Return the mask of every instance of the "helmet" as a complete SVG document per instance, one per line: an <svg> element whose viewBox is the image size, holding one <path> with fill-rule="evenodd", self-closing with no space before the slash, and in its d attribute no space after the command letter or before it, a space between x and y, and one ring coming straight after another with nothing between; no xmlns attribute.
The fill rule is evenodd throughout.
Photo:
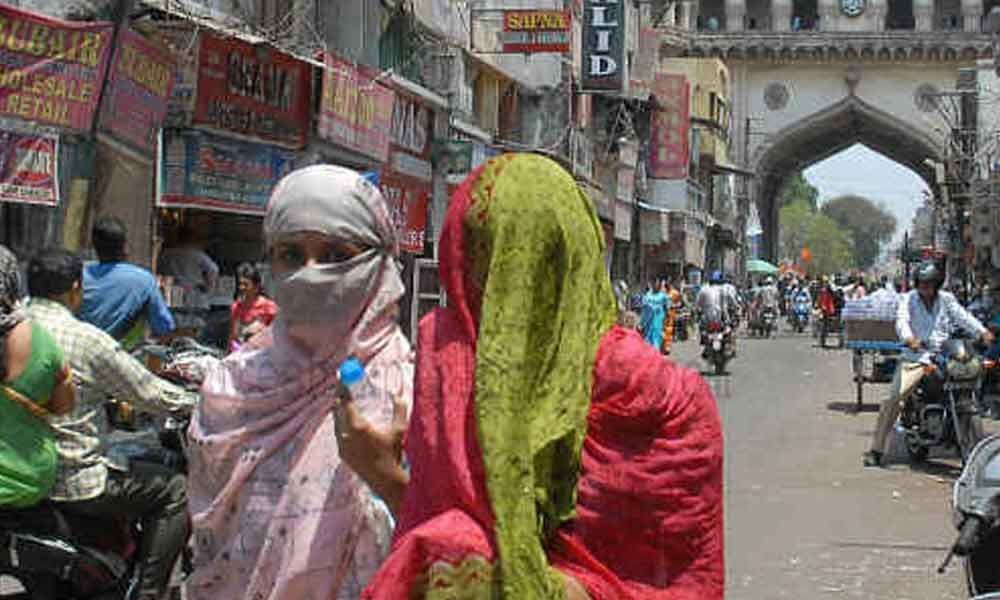
<svg viewBox="0 0 1000 600"><path fill-rule="evenodd" d="M724 280L723 273L717 270L711 273L709 278L709 282L713 284L719 284L723 283L723 278Z"/></svg>
<svg viewBox="0 0 1000 600"><path fill-rule="evenodd" d="M934 284L935 288L939 289L942 285L944 281L944 276L939 267L933 261L925 261L918 266L914 273L914 281L916 285L922 282L930 282Z"/></svg>

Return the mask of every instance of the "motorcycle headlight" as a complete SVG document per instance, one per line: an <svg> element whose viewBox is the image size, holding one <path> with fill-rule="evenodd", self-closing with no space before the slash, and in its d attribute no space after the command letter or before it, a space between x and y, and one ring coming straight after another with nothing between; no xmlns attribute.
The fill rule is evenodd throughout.
<svg viewBox="0 0 1000 600"><path fill-rule="evenodd" d="M981 365L979 361L973 360L962 361L955 359L950 359L947 363L947 371L950 377L955 380L969 380L978 378L981 371Z"/></svg>

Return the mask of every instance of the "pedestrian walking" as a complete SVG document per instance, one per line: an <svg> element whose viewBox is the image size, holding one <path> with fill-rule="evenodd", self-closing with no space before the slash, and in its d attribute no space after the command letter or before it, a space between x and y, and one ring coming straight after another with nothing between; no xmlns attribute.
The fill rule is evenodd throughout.
<svg viewBox="0 0 1000 600"><path fill-rule="evenodd" d="M397 503L369 479L367 486L338 450L332 413L337 399L337 365L352 355L366 366L365 384L358 387L354 401L375 432L390 429L394 416L409 410L412 380L411 348L397 325L398 303L404 292L397 261L398 243L387 204L380 192L360 175L347 169L325 165L298 170L285 177L272 193L263 223L279 312L271 328L252 339L208 374L202 389L204 399L193 416L190 434L189 498L195 550L195 569L186 586L190 600L265 598L269 600L355 600L388 551L391 534L390 513L374 494L380 494L391 506Z"/></svg>
<svg viewBox="0 0 1000 600"><path fill-rule="evenodd" d="M603 234L593 206L570 175L550 159L528 153L496 157L467 178L452 198L441 240L440 276L450 303L426 316L420 324L415 407L404 443L411 473L404 489L393 551L361 598L490 598L540 600L558 597L627 600L666 598L723 598L722 436L715 400L700 375L666 361L637 334L614 325L616 305L603 261ZM351 448L372 437L366 422L351 416L341 446ZM365 462L397 473L398 455L386 450L368 455L350 451Z"/></svg>
<svg viewBox="0 0 1000 600"><path fill-rule="evenodd" d="M645 340L651 346L659 351L662 348L665 318L670 306L670 299L660 284L652 284L643 298L642 327Z"/></svg>
<svg viewBox="0 0 1000 600"><path fill-rule="evenodd" d="M675 327L677 323L678 313L683 304L683 298L679 290L667 279L664 283L664 290L669 299L669 308L665 319L662 348L664 354L670 355L675 333Z"/></svg>

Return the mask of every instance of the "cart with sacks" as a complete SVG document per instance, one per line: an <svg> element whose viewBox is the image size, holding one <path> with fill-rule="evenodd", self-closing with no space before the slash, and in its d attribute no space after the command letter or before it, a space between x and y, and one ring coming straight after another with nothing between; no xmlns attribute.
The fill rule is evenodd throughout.
<svg viewBox="0 0 1000 600"><path fill-rule="evenodd" d="M857 411L861 411L863 404L864 388L865 384L883 384L892 382L902 348L895 329L896 309L899 302L893 297L879 298L875 296L870 296L863 299L846 302L843 312L846 340L845 347L852 352L852 373L856 388Z"/></svg>

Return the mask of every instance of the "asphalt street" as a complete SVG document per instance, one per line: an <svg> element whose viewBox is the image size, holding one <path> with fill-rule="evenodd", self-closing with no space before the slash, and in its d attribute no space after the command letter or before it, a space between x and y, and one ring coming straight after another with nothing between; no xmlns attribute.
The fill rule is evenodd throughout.
<svg viewBox="0 0 1000 600"><path fill-rule="evenodd" d="M727 600L744 600L848 598L907 600L944 600L966 598L964 581L958 560L943 576L935 572L956 534L951 522L950 499L952 483L959 473L957 458L943 453L918 469L909 467L901 448L887 469L862 468L862 454L869 446L879 403L888 391L888 385L867 385L862 412L854 412L855 389L851 376L851 354L845 350L820 349L813 337L782 331L775 339L741 339L728 377L705 376L715 390L726 437ZM673 360L703 370L695 340L676 346ZM987 421L987 430L995 429L995 424Z"/></svg>

